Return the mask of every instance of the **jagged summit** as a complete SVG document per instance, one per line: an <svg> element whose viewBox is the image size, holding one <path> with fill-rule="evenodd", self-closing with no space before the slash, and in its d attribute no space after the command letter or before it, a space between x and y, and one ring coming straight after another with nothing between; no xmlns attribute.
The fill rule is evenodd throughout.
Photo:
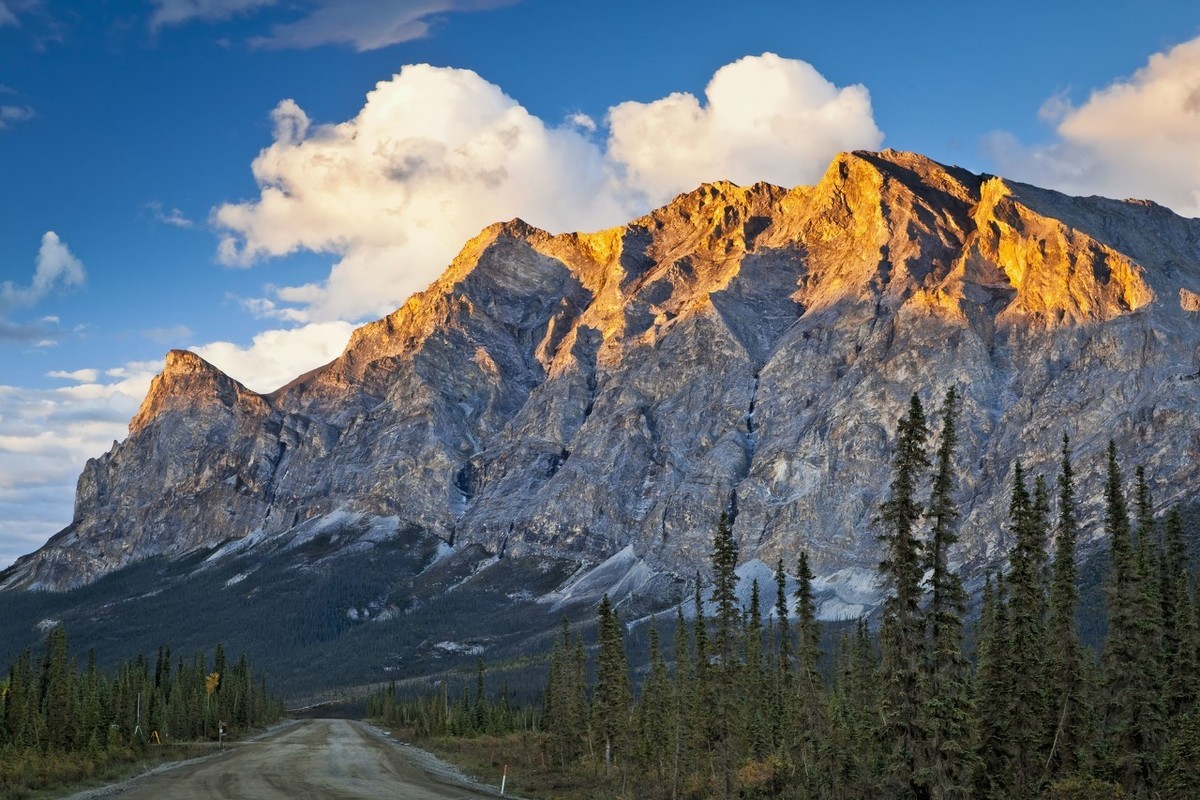
<svg viewBox="0 0 1200 800"><path fill-rule="evenodd" d="M356 330L342 356L266 396L256 395L193 355L173 350L122 444L89 464L81 478L72 535L19 562L3 581L63 588L153 554L177 554L229 538L287 536L305 521L342 511L382 518L497 554L540 553L592 562L627 549L656 569L687 573L705 563L714 519L729 510L744 556L770 562L808 548L817 570L872 569L878 560L872 523L887 476L892 429L915 389L930 403L953 382L963 394L961 561L978 568L1003 556L1007 468L1019 456L1032 470L1051 469L1065 427L1085 460L1115 435L1148 470L1161 501L1181 500L1200 479L1200 460L1170 432L1200 427L1193 382L1200 350L1200 223L1145 204L1066 195L937 163L912 152L841 153L813 187L708 183L623 226L590 233L552 234L517 220L491 225L467 243L440 278L389 316Z"/></svg>
<svg viewBox="0 0 1200 800"><path fill-rule="evenodd" d="M246 413L265 414L271 407L264 397L249 389L194 353L186 350L174 349L167 354L163 371L153 379L148 393L129 426L130 435L136 434L161 415L170 412L197 413L209 406L240 410Z"/></svg>

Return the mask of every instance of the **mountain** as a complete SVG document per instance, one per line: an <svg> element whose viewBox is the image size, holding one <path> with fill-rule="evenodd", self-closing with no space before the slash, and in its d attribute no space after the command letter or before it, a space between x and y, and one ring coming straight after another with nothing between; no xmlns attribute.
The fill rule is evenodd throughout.
<svg viewBox="0 0 1200 800"><path fill-rule="evenodd" d="M490 226L470 241L438 280L391 315L357 329L341 357L269 394L256 394L192 353L172 350L122 443L87 464L79 480L73 522L41 548L0 574L0 589L69 590L148 559L168 562L205 556L196 569L298 546L322 531L351 530L328 545L350 566L384 547L421 546L427 555L475 553L475 566L529 557L570 565L576 581L598 564L629 593L648 586L664 598L706 562L717 517L727 510L749 572L807 550L828 594L826 616L855 615L879 599L870 579L879 556L872 522L887 484L894 426L916 390L931 410L951 383L963 396L960 455L961 540L954 558L974 577L1005 557L1007 492L1015 459L1052 479L1062 433L1072 434L1088 523L1098 519L1099 458L1113 437L1126 464L1144 464L1158 503L1189 501L1200 495L1200 382L1200 224L1147 201L1075 197L942 165L914 153L842 153L815 187L708 184L625 226L595 233L547 234L518 220Z"/></svg>

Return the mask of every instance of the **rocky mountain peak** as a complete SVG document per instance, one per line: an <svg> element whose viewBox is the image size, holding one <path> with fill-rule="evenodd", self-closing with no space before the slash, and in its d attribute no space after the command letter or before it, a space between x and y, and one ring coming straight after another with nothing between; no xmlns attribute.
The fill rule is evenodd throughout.
<svg viewBox="0 0 1200 800"><path fill-rule="evenodd" d="M1200 348L1200 224L1153 205L1066 195L937 163L917 154L888 151L842 153L813 187L708 183L623 226L590 233L552 234L517 220L491 225L467 243L439 279L388 316L357 329L341 357L263 398L190 353L173 350L122 444L88 465L80 485L69 560L56 542L21 563L8 580L66 586L151 554L174 553L228 538L287 536L306 520L351 511L498 555L545 554L594 563L626 550L655 568L687 574L705 562L713 524L723 510L731 514L744 557L771 562L806 548L818 570L873 569L878 557L872 525L887 475L893 427L915 389L930 405L953 383L963 397L962 563L979 568L1003 556L1009 464L1021 457L1031 470L1052 471L1064 427L1076 439L1081 460L1101 454L1109 435L1131 448L1125 457L1146 465L1163 501L1185 499L1182 487L1200 484L1200 461L1170 431L1200 429L1194 391Z"/></svg>
<svg viewBox="0 0 1200 800"><path fill-rule="evenodd" d="M129 426L130 435L135 434L167 412L195 413L209 407L234 408L256 414L266 413L270 407L268 402L259 394L249 389L194 353L186 350L175 349L168 352L163 371L153 379L148 393Z"/></svg>

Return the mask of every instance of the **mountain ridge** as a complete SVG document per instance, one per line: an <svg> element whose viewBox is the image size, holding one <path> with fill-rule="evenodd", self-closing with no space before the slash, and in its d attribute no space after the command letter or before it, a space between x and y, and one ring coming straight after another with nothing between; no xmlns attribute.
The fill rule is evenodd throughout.
<svg viewBox="0 0 1200 800"><path fill-rule="evenodd" d="M1033 469L1049 469L1064 426L1070 428L1082 457L1097 453L1108 435L1123 435L1165 500L1193 499L1191 457L1150 440L1175 426L1200 423L1188 377L1197 373L1197 328L1184 297L1200 293L1200 225L1152 204L1080 198L938 164L914 153L840 154L814 187L708 183L621 227L590 233L551 234L517 220L490 225L468 242L441 277L390 315L356 329L342 356L268 394L253 393L196 356L173 350L130 427L129 439L84 467L72 525L0 576L0 587L69 588L148 556L178 554L259 533L283 536L305 521L342 510L402 520L454 546L476 544L499 556L535 553L599 562L629 547L655 569L686 574L704 564L717 514L730 510L743 555L768 561L805 547L826 576L844 567L873 568L876 554L871 524L886 477L892 430L913 389L932 399L953 382L964 394L962 562L976 571L1004 556L1004 491L1010 462L1030 450Z"/></svg>

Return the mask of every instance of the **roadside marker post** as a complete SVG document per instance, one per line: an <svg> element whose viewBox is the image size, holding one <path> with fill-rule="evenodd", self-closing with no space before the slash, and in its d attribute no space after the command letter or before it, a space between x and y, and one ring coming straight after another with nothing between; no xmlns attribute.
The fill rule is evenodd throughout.
<svg viewBox="0 0 1200 800"><path fill-rule="evenodd" d="M508 766L509 765L505 764L503 770L502 777L502 781L500 787L500 794L503 795L505 794L505 789L507 776Z"/></svg>

